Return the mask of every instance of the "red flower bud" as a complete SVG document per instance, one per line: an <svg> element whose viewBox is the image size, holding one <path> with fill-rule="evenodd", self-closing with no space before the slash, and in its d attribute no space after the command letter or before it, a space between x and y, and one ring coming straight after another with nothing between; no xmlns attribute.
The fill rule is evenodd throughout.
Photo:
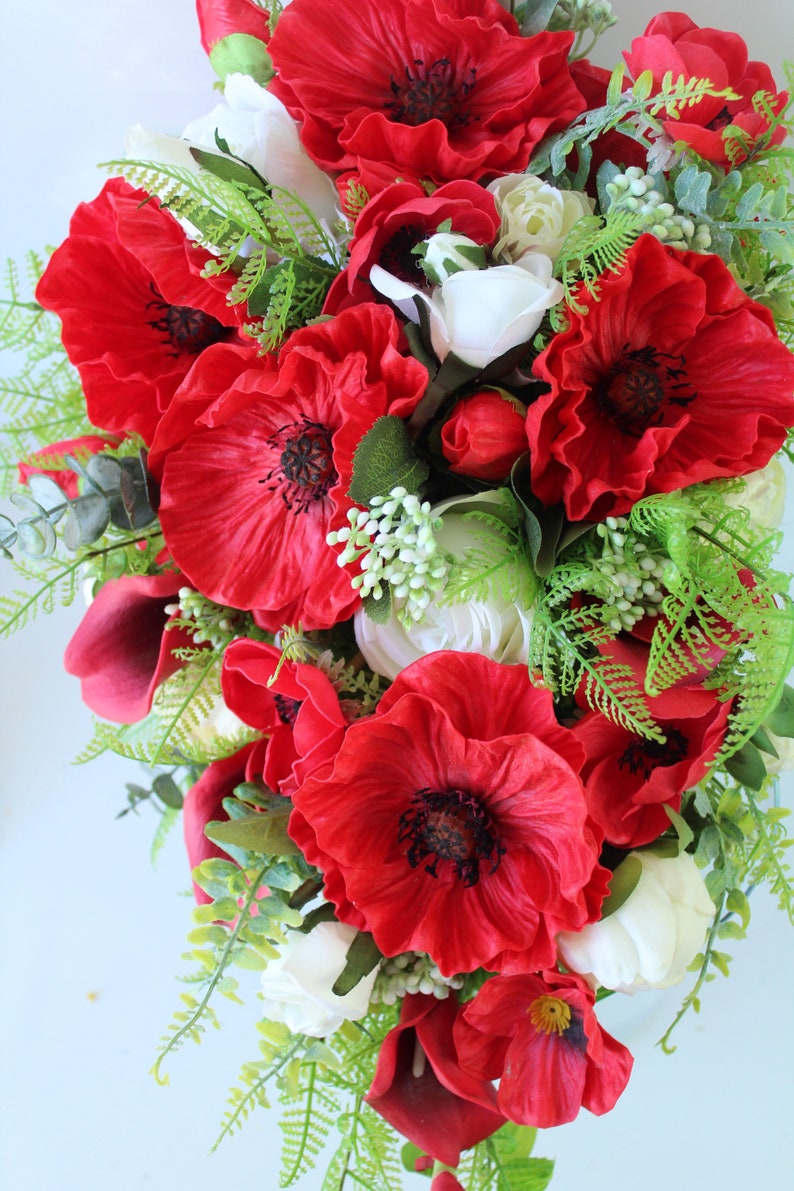
<svg viewBox="0 0 794 1191"><path fill-rule="evenodd" d="M484 389L458 403L441 431L442 450L452 472L488 481L499 481L506 477L515 461L526 449L527 443L523 408L519 402L501 389Z"/></svg>

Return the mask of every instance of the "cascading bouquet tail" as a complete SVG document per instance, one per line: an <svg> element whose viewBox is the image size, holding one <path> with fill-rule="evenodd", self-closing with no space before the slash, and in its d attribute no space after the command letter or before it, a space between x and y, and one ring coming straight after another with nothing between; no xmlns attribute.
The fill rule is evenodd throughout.
<svg viewBox="0 0 794 1191"><path fill-rule="evenodd" d="M585 56L614 18L602 0L518 5L490 0L333 0L261 6L253 0L197 0L202 43L222 81L223 100L177 138L135 127L101 194L75 211L67 238L45 265L34 257L35 301L11 268L4 345L25 352L24 383L8 390L5 459L19 477L16 519L0 515L0 547L31 587L2 603L5 632L84 589L90 605L64 656L98 722L85 758L109 749L151 767L150 785L128 784L128 808L159 811L158 839L181 815L197 904L189 940L196 971L153 1070L215 1018L215 1004L261 982L258 1048L230 1094L222 1138L273 1098L282 1105L284 1187L303 1175L331 1144L326 1187L398 1188L404 1168L431 1176L433 1191L539 1191L553 1164L531 1155L536 1129L611 1110L628 1082L633 1057L597 1020L602 996L665 988L694 973L682 1014L749 924L748 888L765 881L792 915L783 814L772 794L794 738L794 611L776 558L794 405L789 98L736 34L698 26L681 12L657 15L610 75Z"/></svg>

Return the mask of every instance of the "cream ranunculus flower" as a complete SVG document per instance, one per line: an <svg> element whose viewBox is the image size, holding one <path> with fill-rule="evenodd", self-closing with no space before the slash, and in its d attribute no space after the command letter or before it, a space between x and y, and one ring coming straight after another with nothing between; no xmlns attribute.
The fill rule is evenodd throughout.
<svg viewBox="0 0 794 1191"><path fill-rule="evenodd" d="M357 933L356 928L334 921L318 923L307 935L297 931L290 931L278 959L270 962L261 977L264 1016L273 1021L285 1023L291 1032L322 1038L336 1031L344 1020L359 1020L366 1015L378 967L362 978L352 990L343 996L334 995L331 988L345 967L347 950Z"/></svg>
<svg viewBox="0 0 794 1191"><path fill-rule="evenodd" d="M483 269L465 269L450 276L429 294L399 279L376 264L370 272L370 281L377 291L392 301L402 314L414 323L420 322L416 300L426 305L432 349L441 362L451 353L474 368L482 369L511 349L530 341L541 322L545 311L562 300L563 286L552 277L553 267L551 260L542 254L528 253L518 263Z"/></svg>
<svg viewBox="0 0 794 1191"><path fill-rule="evenodd" d="M687 852L673 857L662 857L649 850L630 852L623 865L639 862L642 868L638 883L623 903L611 914L577 932L563 932L556 938L562 962L573 971L585 976L592 984L626 993L674 985L682 980L689 965L702 947L714 913L714 906L697 865Z"/></svg>
<svg viewBox="0 0 794 1191"><path fill-rule="evenodd" d="M779 528L783 520L786 491L786 477L784 469L779 459L773 458L764 468L747 474L742 478L743 486L741 490L726 497L726 503L734 507L746 507L749 511L752 524L775 529Z"/></svg>
<svg viewBox="0 0 794 1191"><path fill-rule="evenodd" d="M434 599L426 608L420 621L405 626L398 615L399 601L395 601L388 622L377 624L362 611L356 613L354 620L357 643L369 667L376 672L392 680L410 663L427 654L444 649L479 653L500 662L523 663L527 661L532 619L532 598L523 606L503 600L495 590L489 600L446 604ZM467 515L478 512L498 515L501 501L497 491L470 497L451 499L433 507L433 515L442 517L442 527L435 536L440 545L454 557L460 559L468 548L482 549L484 538L499 547L499 531ZM523 584L535 598L536 580L527 559Z"/></svg>
<svg viewBox="0 0 794 1191"><path fill-rule="evenodd" d="M510 174L494 180L487 188L494 195L501 222L499 237L494 248L494 257L516 263L527 251L542 253L555 261L566 236L577 221L593 212L595 202L584 193L573 191L561 191L532 175Z"/></svg>

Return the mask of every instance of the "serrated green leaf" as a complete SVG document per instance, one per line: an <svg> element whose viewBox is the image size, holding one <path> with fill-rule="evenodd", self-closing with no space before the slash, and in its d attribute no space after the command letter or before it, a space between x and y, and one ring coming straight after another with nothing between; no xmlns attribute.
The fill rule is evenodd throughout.
<svg viewBox="0 0 794 1191"><path fill-rule="evenodd" d="M403 487L410 493L418 493L429 474L429 466L414 454L407 427L401 418L391 415L386 415L379 418L361 440L354 455L353 478L348 493L349 498L357 504L367 507L375 495L387 495L394 487Z"/></svg>
<svg viewBox="0 0 794 1191"><path fill-rule="evenodd" d="M291 811L291 804L287 804L284 809L265 811L228 821L208 823L205 828L205 833L212 841L221 845L229 844L253 852L265 855L282 856L298 854L300 850L288 835L287 826Z"/></svg>

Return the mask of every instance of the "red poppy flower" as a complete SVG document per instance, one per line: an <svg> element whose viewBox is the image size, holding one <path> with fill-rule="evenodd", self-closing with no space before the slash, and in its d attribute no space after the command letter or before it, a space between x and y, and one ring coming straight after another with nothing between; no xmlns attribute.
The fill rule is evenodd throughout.
<svg viewBox="0 0 794 1191"><path fill-rule="evenodd" d="M377 264L402 280L420 286L426 279L413 248L435 232L447 220L451 220L451 230L480 244L491 245L500 227L493 196L481 186L468 181L457 181L441 186L431 196L416 182L396 183L383 190L364 207L356 222L348 266L334 281L325 303L326 311L333 312L354 302L378 300L378 295L369 282L371 267Z"/></svg>
<svg viewBox="0 0 794 1191"><path fill-rule="evenodd" d="M719 257L666 249L654 236L642 235L629 251L622 271L602 278L598 297L584 314L569 310L570 328L556 336L535 362L534 373L551 386L527 411L533 490L546 505L564 501L570 520L598 520L627 512L641 496L670 491L712 478L741 475L764 466L784 441L787 427L794 423L794 357L780 341L770 312L744 295Z"/></svg>
<svg viewBox="0 0 794 1191"><path fill-rule="evenodd" d="M267 43L269 35L268 13L254 0L195 0L203 50L209 54L214 46L225 37L238 33L243 33Z"/></svg>
<svg viewBox="0 0 794 1191"><path fill-rule="evenodd" d="M538 975L498 976L486 982L455 1023L454 1036L463 1069L484 1079L499 1079L498 1109L516 1123L541 1128L552 1127L575 1119L581 1106L599 1116L611 1109L627 1084L633 1061L629 1051L599 1026L593 1010L594 992L581 977L548 971Z"/></svg>
<svg viewBox="0 0 794 1191"><path fill-rule="evenodd" d="M516 21L494 0L328 0L319 23L311 0L294 0L282 15L269 47L277 75L270 87L302 125L301 138L316 163L330 170L353 169L369 162L387 163L438 183L524 169L536 144L548 133L563 127L584 107L566 64L573 34L544 32L523 39Z"/></svg>
<svg viewBox="0 0 794 1191"><path fill-rule="evenodd" d="M603 831L607 842L627 848L638 847L654 840L671 825L664 806L679 811L683 792L704 778L725 736L731 703L721 702L714 691L691 685L666 691L648 700L649 709L666 736L663 744L633 734L596 711L588 712L572 729L587 751L587 760L582 771L592 816ZM609 656L631 666L642 685L647 651L641 643L618 639L609 644Z"/></svg>
<svg viewBox="0 0 794 1191"><path fill-rule="evenodd" d="M727 169L745 159L756 142L769 131L769 121L766 115L752 106L753 95L762 91L766 93L772 110L777 114L789 98L785 92L778 92L769 68L761 62L749 61L746 43L738 34L710 28L700 28L682 12L664 12L653 18L642 36L632 42L631 50L623 54L629 69L635 79L646 70L652 72L655 90L660 90L664 75L671 71L674 79L706 79L718 90L731 89L738 98L732 99L706 96L694 104L687 104L679 118L663 120L664 131L675 141L684 141L702 157ZM739 126L748 144L734 162L727 156L722 131L729 124ZM780 126L771 137L772 144L782 143L786 131Z"/></svg>
<svg viewBox="0 0 794 1191"><path fill-rule="evenodd" d="M553 960L553 935L566 918L585 922L597 917L607 874L598 866L600 839L592 832L578 772L582 757L573 734L556 723L550 692L533 688L524 667L501 665L478 655L442 652L426 656L401 672L372 715L353 724L345 735L330 775L310 779L294 794L294 803L326 855L325 872L329 898L340 883L386 956L413 949L428 952L445 975L504 964L506 956L531 971ZM299 845L304 840L289 826Z"/></svg>
<svg viewBox="0 0 794 1191"><path fill-rule="evenodd" d="M176 220L143 192L134 190L121 179L111 179L93 202L79 205L72 219L69 236L53 255L35 292L38 302L61 317L63 342L71 362L77 367L84 388L88 415L93 425L123 436L135 432L150 443L158 422L178 385L206 346L236 335L237 317L225 301L226 280L200 277L209 255L189 243Z"/></svg>
<svg viewBox="0 0 794 1191"><path fill-rule="evenodd" d="M458 1009L454 995L440 1001L431 996L409 995L403 999L399 1024L385 1036L373 1081L365 1100L400 1133L432 1157L450 1166L457 1166L462 1151L475 1145L501 1128L506 1119L497 1111L495 1090L489 1081L463 1072L457 1060L452 1032Z"/></svg>
<svg viewBox="0 0 794 1191"><path fill-rule="evenodd" d="M345 731L347 724L336 690L325 673L313 665L285 661L273 682L281 657L281 650L262 642L239 638L231 642L223 655L222 688L225 704L245 722L267 736L266 753L257 750L254 757L266 784L271 790L289 796L305 778L333 760Z"/></svg>
<svg viewBox="0 0 794 1191"><path fill-rule="evenodd" d="M190 383L183 387L171 419L185 440L166 454L162 469L161 524L170 552L194 586L209 598L240 609L256 609L258 623L275 632L283 623L301 621L306 628L328 627L349 616L359 599L326 543L327 532L345 523L353 456L358 443L381 414L407 416L415 408L427 384L427 371L416 361L397 352L398 323L389 309L366 303L327 322L294 332L275 364L245 369L188 430L194 415ZM226 353L216 350L206 365L215 374L215 360ZM183 402L189 412L184 424L180 423ZM198 385L204 402L200 360Z"/></svg>
<svg viewBox="0 0 794 1191"><path fill-rule="evenodd" d="M179 574L172 572L154 576L125 576L108 582L100 589L67 647L64 658L65 670L81 680L82 700L98 715L118 723L134 723L148 715L156 688L183 664L174 654L177 649L193 645L192 639L182 628L167 629L168 617L167 606L173 603L184 580Z"/></svg>

